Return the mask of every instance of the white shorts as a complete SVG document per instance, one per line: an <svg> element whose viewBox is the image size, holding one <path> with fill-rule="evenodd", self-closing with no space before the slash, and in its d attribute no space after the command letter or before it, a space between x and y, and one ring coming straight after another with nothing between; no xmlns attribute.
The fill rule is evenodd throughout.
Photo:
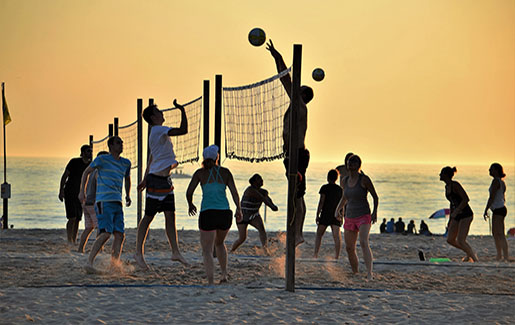
<svg viewBox="0 0 515 325"><path fill-rule="evenodd" d="M95 211L94 205L85 205L83 211L84 209L85 228L96 228L98 227L98 223Z"/></svg>

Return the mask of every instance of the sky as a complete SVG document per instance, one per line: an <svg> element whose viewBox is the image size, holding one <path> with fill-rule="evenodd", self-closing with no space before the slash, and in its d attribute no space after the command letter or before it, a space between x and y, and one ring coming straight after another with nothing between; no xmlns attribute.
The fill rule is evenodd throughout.
<svg viewBox="0 0 515 325"><path fill-rule="evenodd" d="M302 44L302 83L313 87L316 96L308 106L309 113L306 143L313 161L342 161L347 151L358 153L364 161L392 163L436 163L446 165L501 163L507 165L515 165L515 0L468 0L272 1L150 1L0 0L0 81L6 82L6 96L13 122L7 126L7 156L64 157L78 156L80 145L87 143L90 133L98 140L107 134L107 126L117 116L123 126L136 120L136 99L154 98L160 107L170 107L174 97L180 102L187 102L202 95L202 80L211 80L211 98L214 98L214 76L222 73L224 86L238 86L266 79L276 73L274 61L264 46L256 47L249 45L247 34L254 27L261 27L283 55L288 66L292 63L293 44ZM321 82L315 82L310 75L315 67L323 68L327 77Z"/></svg>

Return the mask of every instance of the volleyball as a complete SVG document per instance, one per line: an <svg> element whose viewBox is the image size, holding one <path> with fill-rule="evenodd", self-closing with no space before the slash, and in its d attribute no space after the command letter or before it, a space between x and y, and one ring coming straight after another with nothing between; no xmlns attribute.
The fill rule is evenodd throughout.
<svg viewBox="0 0 515 325"><path fill-rule="evenodd" d="M325 72L320 68L317 68L313 70L312 74L312 78L316 81L318 82L323 80L325 76Z"/></svg>
<svg viewBox="0 0 515 325"><path fill-rule="evenodd" d="M249 41L252 45L257 47L262 45L265 43L266 39L266 35L264 31L260 28L254 28L249 32L248 39Z"/></svg>

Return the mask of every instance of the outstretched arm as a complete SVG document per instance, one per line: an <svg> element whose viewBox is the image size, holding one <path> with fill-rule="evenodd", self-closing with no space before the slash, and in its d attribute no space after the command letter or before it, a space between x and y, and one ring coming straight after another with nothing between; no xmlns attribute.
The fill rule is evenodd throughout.
<svg viewBox="0 0 515 325"><path fill-rule="evenodd" d="M179 127L180 128L174 128L169 130L168 135L171 136L176 136L183 135L188 133L188 124L187 117L186 115L184 106L178 104L176 99L174 99L173 103L175 107L177 107L181 112L181 123Z"/></svg>
<svg viewBox="0 0 515 325"><path fill-rule="evenodd" d="M259 196L263 203L272 209L272 211L278 211L278 207L274 204L271 198L269 197L268 192L268 191L264 189L259 189L261 190L255 190L255 193Z"/></svg>
<svg viewBox="0 0 515 325"><path fill-rule="evenodd" d="M279 73L287 69L286 65L283 59L281 54L276 50L271 39L270 41L269 39L269 43L267 43L267 50L269 50L275 61L277 69L278 74ZM291 98L291 93L292 83L291 78L289 73L287 74L281 78L281 81L289 97Z"/></svg>

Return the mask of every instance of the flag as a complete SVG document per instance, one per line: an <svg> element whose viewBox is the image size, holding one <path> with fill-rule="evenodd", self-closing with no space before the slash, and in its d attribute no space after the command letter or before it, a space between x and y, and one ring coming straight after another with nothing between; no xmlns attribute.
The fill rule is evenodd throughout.
<svg viewBox="0 0 515 325"><path fill-rule="evenodd" d="M5 125L9 124L12 120L10 115L5 97L4 87L4 83L2 83L2 100L3 106L2 104L3 117L4 125Z"/></svg>

